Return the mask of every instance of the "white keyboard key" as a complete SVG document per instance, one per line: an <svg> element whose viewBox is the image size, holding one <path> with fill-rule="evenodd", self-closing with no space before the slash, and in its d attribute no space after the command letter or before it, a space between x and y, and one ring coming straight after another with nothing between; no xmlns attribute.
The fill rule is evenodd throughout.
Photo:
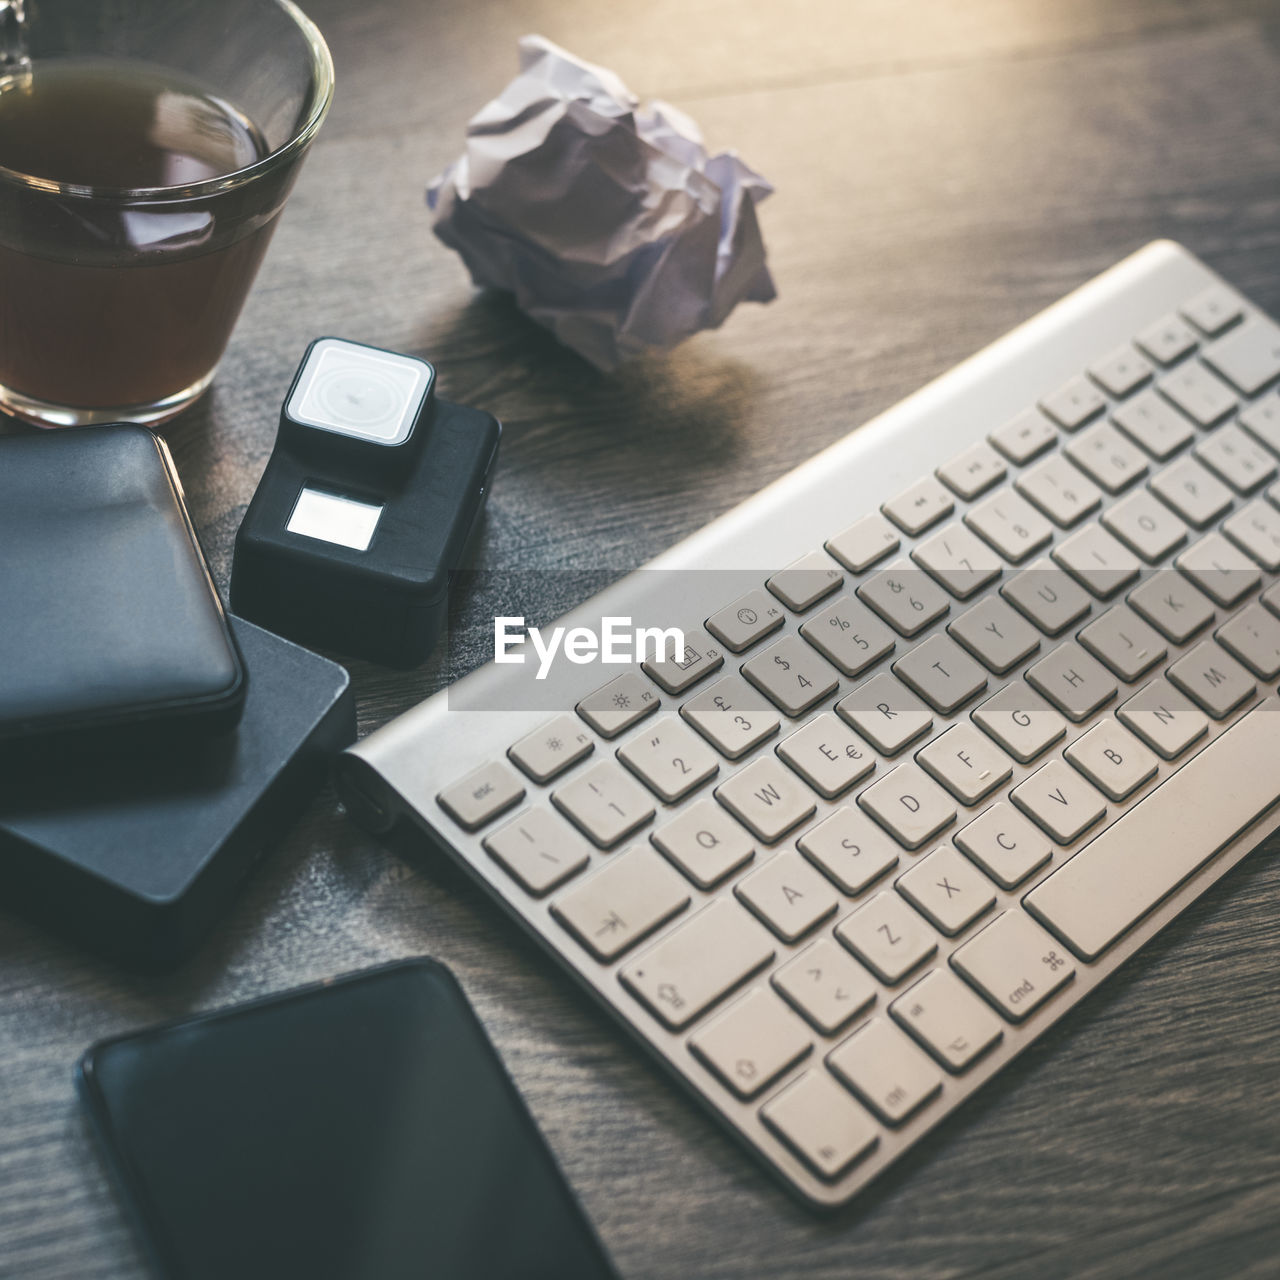
<svg viewBox="0 0 1280 1280"><path fill-rule="evenodd" d="M1153 372L1152 366L1130 346L1126 345L1088 368L1090 376L1112 395L1118 398L1127 396L1150 378Z"/></svg>
<svg viewBox="0 0 1280 1280"><path fill-rule="evenodd" d="M1189 760L1169 782L1153 791L1028 894L1024 902L1047 927L1065 941L1078 956L1089 961L1098 957L1183 881L1275 802L1280 792L1280 774L1273 768L1259 768L1259 762L1280 760L1280 715L1272 699L1226 730ZM1229 797L1231 803L1191 803L1187 797Z"/></svg>
<svg viewBox="0 0 1280 1280"><path fill-rule="evenodd" d="M1131 549L1150 563L1156 563L1185 541L1188 535L1188 526L1146 488L1140 488L1103 513L1102 520L1106 527Z"/></svg>
<svg viewBox="0 0 1280 1280"><path fill-rule="evenodd" d="M619 676L577 704L576 711L593 728L605 738L612 739L658 709L661 699L651 685L636 672L631 671Z"/></svg>
<svg viewBox="0 0 1280 1280"><path fill-rule="evenodd" d="M1221 644L1263 681L1272 681L1280 676L1280 620L1258 604L1253 603L1232 618L1217 631L1216 637Z"/></svg>
<svg viewBox="0 0 1280 1280"><path fill-rule="evenodd" d="M977 663L947 636L939 634L927 638L903 655L893 666L893 671L910 687L937 711L948 715L984 690L988 682L986 674Z"/></svg>
<svg viewBox="0 0 1280 1280"><path fill-rule="evenodd" d="M891 985L897 983L937 950L936 937L919 915L895 892L881 892L836 926L835 935L846 946L883 981Z"/></svg>
<svg viewBox="0 0 1280 1280"><path fill-rule="evenodd" d="M1018 493L1002 490L973 507L964 515L964 522L1012 563L1019 563L1052 540L1054 527Z"/></svg>
<svg viewBox="0 0 1280 1280"><path fill-rule="evenodd" d="M1237 399L1231 388L1197 360L1190 360L1160 379L1156 389L1202 427L1210 427L1229 415L1236 406Z"/></svg>
<svg viewBox="0 0 1280 1280"><path fill-rule="evenodd" d="M1105 399L1094 386L1081 376L1076 376L1040 401L1039 408L1066 430L1073 431L1100 414L1106 406Z"/></svg>
<svg viewBox="0 0 1280 1280"><path fill-rule="evenodd" d="M862 584L857 590L858 596L903 636L913 636L949 611L950 605L948 598L926 573L907 560L900 560Z"/></svg>
<svg viewBox="0 0 1280 1280"><path fill-rule="evenodd" d="M855 807L841 806L821 823L805 832L798 840L798 848L846 894L858 895L898 864L900 848L873 820Z"/></svg>
<svg viewBox="0 0 1280 1280"><path fill-rule="evenodd" d="M1198 345L1197 337L1187 325L1175 315L1171 314L1142 331L1137 337L1136 342L1146 354L1160 364L1167 365L1175 363Z"/></svg>
<svg viewBox="0 0 1280 1280"><path fill-rule="evenodd" d="M841 596L827 608L804 623L799 633L846 676L856 676L892 651L897 643L894 633L862 604L846 596Z"/></svg>
<svg viewBox="0 0 1280 1280"><path fill-rule="evenodd" d="M788 635L777 641L742 666L743 675L789 716L796 717L834 693L839 683L835 670L798 636Z"/></svg>
<svg viewBox="0 0 1280 1280"><path fill-rule="evenodd" d="M1053 854L1053 846L1042 832L1008 803L999 800L955 835L955 844L1004 889L1013 888L1050 860Z"/></svg>
<svg viewBox="0 0 1280 1280"><path fill-rule="evenodd" d="M1216 531L1207 534L1177 557L1174 564L1222 607L1231 607L1259 585L1261 574L1256 564Z"/></svg>
<svg viewBox="0 0 1280 1280"><path fill-rule="evenodd" d="M1214 285L1202 292L1181 308L1181 313L1206 335L1213 337L1226 330L1242 316L1242 309L1239 299L1229 290L1222 286Z"/></svg>
<svg viewBox="0 0 1280 1280"><path fill-rule="evenodd" d="M630 778L616 762L605 760L551 793L553 804L599 847L608 849L651 820L655 812L653 803L641 786Z"/></svg>
<svg viewBox="0 0 1280 1280"><path fill-rule="evenodd" d="M777 713L760 691L735 674L723 678L685 703L680 714L729 759L737 759L778 732L781 722Z"/></svg>
<svg viewBox="0 0 1280 1280"><path fill-rule="evenodd" d="M1161 571L1150 576L1129 594L1128 599L1133 608L1173 643L1181 644L1212 621L1214 614L1212 602L1181 574L1175 571Z"/></svg>
<svg viewBox="0 0 1280 1280"><path fill-rule="evenodd" d="M961 523L950 525L921 544L911 554L911 558L927 570L951 593L962 599L968 598L1002 573L1002 563L993 551Z"/></svg>
<svg viewBox="0 0 1280 1280"><path fill-rule="evenodd" d="M1238 422L1257 439L1267 446L1275 453L1280 453L1280 393L1272 392L1263 399L1239 412Z"/></svg>
<svg viewBox="0 0 1280 1280"><path fill-rule="evenodd" d="M594 742L569 715L561 715L515 744L508 751L509 757L535 782L546 783L594 751Z"/></svg>
<svg viewBox="0 0 1280 1280"><path fill-rule="evenodd" d="M755 851L753 840L743 827L712 800L703 798L684 810L678 817L658 828L651 834L651 840L686 876L702 889L708 889L751 860Z"/></svg>
<svg viewBox="0 0 1280 1280"><path fill-rule="evenodd" d="M1087 589L1100 598L1109 598L1138 576L1141 566L1134 554L1099 524L1090 524L1082 528L1058 545L1052 553L1053 559L1071 572Z"/></svg>
<svg viewBox="0 0 1280 1280"><path fill-rule="evenodd" d="M836 911L840 901L831 884L797 853L784 849L775 853L737 884L735 893L783 942L794 942Z"/></svg>
<svg viewBox="0 0 1280 1280"><path fill-rule="evenodd" d="M1222 527L1224 533L1239 547L1270 572L1280 571L1280 512L1259 498L1225 520Z"/></svg>
<svg viewBox="0 0 1280 1280"><path fill-rule="evenodd" d="M706 625L709 632L732 652L739 653L783 625L785 614L781 606L761 589L754 589L708 619Z"/></svg>
<svg viewBox="0 0 1280 1280"><path fill-rule="evenodd" d="M1000 914L974 938L956 950L951 962L955 969L976 987L1002 1015L1012 1022L1020 1022L1075 976L1075 964L1059 943L1022 911L1014 910Z"/></svg>
<svg viewBox="0 0 1280 1280"><path fill-rule="evenodd" d="M1124 604L1118 604L1078 632L1080 642L1113 672L1127 682L1133 682L1165 657L1168 648L1157 632Z"/></svg>
<svg viewBox="0 0 1280 1280"><path fill-rule="evenodd" d="M1280 376L1280 328L1267 318L1252 318L1226 336L1206 347L1203 354L1205 361L1244 395L1254 396L1268 383Z"/></svg>
<svg viewBox="0 0 1280 1280"><path fill-rule="evenodd" d="M1113 801L1123 800L1152 778L1158 770L1158 759L1136 737L1109 717L1100 722L1066 748L1064 755L1068 762L1081 771Z"/></svg>
<svg viewBox="0 0 1280 1280"><path fill-rule="evenodd" d="M926 732L933 725L932 715L922 702L895 678L884 671L865 682L836 704L836 711L884 755L895 755Z"/></svg>
<svg viewBox="0 0 1280 1280"><path fill-rule="evenodd" d="M1226 423L1210 436L1195 446L1193 454L1222 479L1238 492L1248 494L1276 475L1276 464L1271 454L1255 442L1236 423Z"/></svg>
<svg viewBox="0 0 1280 1280"><path fill-rule="evenodd" d="M1104 797L1078 774L1061 761L1051 760L1014 789L1010 794L1013 802L1061 844L1069 844L1104 816L1106 809Z"/></svg>
<svg viewBox="0 0 1280 1280"><path fill-rule="evenodd" d="M1117 717L1130 728L1149 746L1166 759L1174 759L1207 732L1209 722L1204 714L1164 679L1160 678L1152 681L1117 709Z"/></svg>
<svg viewBox="0 0 1280 1280"><path fill-rule="evenodd" d="M839 587L843 580L843 573L822 551L813 551L766 580L767 589L789 607L797 611L804 611Z"/></svg>
<svg viewBox="0 0 1280 1280"><path fill-rule="evenodd" d="M1021 466L1052 446L1058 440L1058 430L1038 409L1028 409L989 435L988 440L1011 462Z"/></svg>
<svg viewBox="0 0 1280 1280"><path fill-rule="evenodd" d="M940 520L951 514L954 509L954 501L948 490L932 476L926 476L892 499L882 505L882 513L907 534L916 536Z"/></svg>
<svg viewBox="0 0 1280 1280"><path fill-rule="evenodd" d="M1050 560L1042 558L1017 575L1001 588L1001 594L1038 627L1051 637L1059 634L1090 611L1093 603L1083 588Z"/></svg>
<svg viewBox="0 0 1280 1280"><path fill-rule="evenodd" d="M858 803L898 839L907 849L917 849L956 820L956 809L952 798L914 763L904 763L894 768L882 779L860 793Z"/></svg>
<svg viewBox="0 0 1280 1280"><path fill-rule="evenodd" d="M1216 719L1224 719L1237 707L1252 696L1256 688L1254 678L1243 666L1210 639L1197 644L1187 655L1170 666L1167 675L1173 683Z"/></svg>
<svg viewBox="0 0 1280 1280"><path fill-rule="evenodd" d="M1189 523L1202 528L1215 520L1232 505L1232 492L1194 458L1186 457L1157 473L1151 481L1151 489Z"/></svg>
<svg viewBox="0 0 1280 1280"><path fill-rule="evenodd" d="M1079 723L1116 696L1117 688L1114 677L1076 642L1067 641L1027 669L1026 680L1070 719Z"/></svg>
<svg viewBox="0 0 1280 1280"><path fill-rule="evenodd" d="M1278 616L1280 616L1280 582L1265 590L1261 598L1262 603Z"/></svg>
<svg viewBox="0 0 1280 1280"><path fill-rule="evenodd" d="M829 712L824 712L777 745L777 754L825 799L832 799L872 772L876 765L874 756L846 724Z"/></svg>
<svg viewBox="0 0 1280 1280"><path fill-rule="evenodd" d="M928 974L890 1005L890 1015L904 1027L950 1072L958 1074L1003 1038L1004 1031L999 1021L986 1005L957 977L947 969L938 969Z"/></svg>
<svg viewBox="0 0 1280 1280"><path fill-rule="evenodd" d="M1147 389L1117 409L1112 416L1113 422L1133 440L1158 460L1166 460L1196 437L1189 420L1152 389Z"/></svg>
<svg viewBox="0 0 1280 1280"><path fill-rule="evenodd" d="M719 760L705 743L673 716L667 716L655 722L617 750L618 758L666 803L673 803L710 779L719 771Z"/></svg>
<svg viewBox="0 0 1280 1280"><path fill-rule="evenodd" d="M836 1033L873 1003L877 994L876 986L866 971L841 947L829 938L821 938L775 972L772 981L776 989L817 1029L827 1035Z"/></svg>
<svg viewBox="0 0 1280 1280"><path fill-rule="evenodd" d="M943 845L912 865L897 881L897 889L940 930L950 936L956 935L995 904L995 895L990 882L951 845Z"/></svg>
<svg viewBox="0 0 1280 1280"><path fill-rule="evenodd" d="M546 808L535 806L484 838L483 845L493 858L531 894L541 896L573 876L588 864L591 849L582 838Z"/></svg>
<svg viewBox="0 0 1280 1280"><path fill-rule="evenodd" d="M438 794L437 801L453 819L468 831L474 831L502 813L518 804L525 794L525 787L516 774L504 764L493 762L476 769Z"/></svg>
<svg viewBox="0 0 1280 1280"><path fill-rule="evenodd" d="M1066 444L1064 452L1099 485L1111 493L1118 493L1147 472L1147 457L1108 423L1100 423Z"/></svg>
<svg viewBox="0 0 1280 1280"><path fill-rule="evenodd" d="M610 961L689 906L690 898L687 882L658 854L647 846L634 846L609 859L602 867L551 902L551 913L601 962Z"/></svg>
<svg viewBox="0 0 1280 1280"><path fill-rule="evenodd" d="M1066 729L1066 720L1041 697L1021 681L1014 681L972 711L973 721L1020 762L1028 763L1064 736Z"/></svg>
<svg viewBox="0 0 1280 1280"><path fill-rule="evenodd" d="M699 628L684 632L685 646L679 655L669 656L663 661L646 660L641 668L669 694L678 694L719 668L724 662L723 652L706 632Z"/></svg>
<svg viewBox="0 0 1280 1280"><path fill-rule="evenodd" d="M877 1018L861 1028L829 1055L827 1061L833 1072L887 1124L898 1126L939 1093L942 1083L935 1066L905 1035L886 1020Z"/></svg>
<svg viewBox="0 0 1280 1280"><path fill-rule="evenodd" d="M713 901L640 954L618 972L621 981L669 1030L680 1030L773 959L777 949L771 936L740 906L726 897Z"/></svg>
<svg viewBox="0 0 1280 1280"><path fill-rule="evenodd" d="M1053 454L1019 477L1015 485L1016 489L1058 525L1067 528L1098 507L1102 495L1097 486L1062 454Z"/></svg>
<svg viewBox="0 0 1280 1280"><path fill-rule="evenodd" d="M767 988L756 988L692 1036L689 1042L690 1049L740 1098L754 1097L781 1074L809 1053L812 1047L811 1033L801 1019L787 1007L779 997Z"/></svg>
<svg viewBox="0 0 1280 1280"><path fill-rule="evenodd" d="M1005 462L987 442L978 442L949 462L938 468L936 474L952 491L965 500L972 500L1003 479L1007 473Z"/></svg>
<svg viewBox="0 0 1280 1280"><path fill-rule="evenodd" d="M815 795L789 770L773 757L765 756L748 765L720 785L715 792L716 798L766 844L774 843L790 830L812 815L816 808Z"/></svg>
<svg viewBox="0 0 1280 1280"><path fill-rule="evenodd" d="M763 1121L824 1180L834 1181L878 1145L879 1134L875 1123L863 1108L823 1070L813 1070L806 1073L763 1106L760 1113Z"/></svg>
<svg viewBox="0 0 1280 1280"><path fill-rule="evenodd" d="M1012 772L1012 761L970 723L960 722L947 730L917 753L917 762L966 806L973 806L1010 779Z"/></svg>
<svg viewBox="0 0 1280 1280"><path fill-rule="evenodd" d="M995 674L1004 674L1039 648L1040 638L1035 629L998 596L988 597L963 614L948 626L948 632Z"/></svg>
<svg viewBox="0 0 1280 1280"><path fill-rule="evenodd" d="M862 518L824 545L828 553L852 572L862 572L889 554L897 550L900 545L900 537L894 527L877 512Z"/></svg>

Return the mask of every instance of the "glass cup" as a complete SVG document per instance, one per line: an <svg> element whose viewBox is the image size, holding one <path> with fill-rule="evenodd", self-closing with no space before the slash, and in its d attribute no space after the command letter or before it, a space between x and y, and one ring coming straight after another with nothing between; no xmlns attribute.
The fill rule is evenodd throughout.
<svg viewBox="0 0 1280 1280"><path fill-rule="evenodd" d="M209 386L309 145L327 113L333 90L332 60L318 29L288 0L26 0L0 0L0 95L38 90L42 70L89 66L141 82L154 75L197 86L255 141L241 168L177 186L81 185L0 166L0 409L43 427L123 421L158 423L185 409ZM6 114L0 97L0 131Z"/></svg>

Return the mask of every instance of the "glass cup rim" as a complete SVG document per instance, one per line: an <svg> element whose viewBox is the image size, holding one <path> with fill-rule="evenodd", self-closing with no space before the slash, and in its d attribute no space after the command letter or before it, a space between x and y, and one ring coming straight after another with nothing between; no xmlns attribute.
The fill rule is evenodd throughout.
<svg viewBox="0 0 1280 1280"><path fill-rule="evenodd" d="M108 201L147 202L168 202L211 195L242 186L287 164L308 146L323 122L333 98L334 70L331 53L318 27L292 0L268 0L288 14L304 38L311 59L314 102L306 120L285 143L252 164L225 174L186 185L135 188L65 183L28 174L0 165L0 179L40 193Z"/></svg>

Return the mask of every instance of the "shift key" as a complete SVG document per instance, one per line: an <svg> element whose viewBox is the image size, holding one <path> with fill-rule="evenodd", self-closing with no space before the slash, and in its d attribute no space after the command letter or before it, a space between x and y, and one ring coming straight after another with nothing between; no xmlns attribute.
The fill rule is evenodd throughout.
<svg viewBox="0 0 1280 1280"><path fill-rule="evenodd" d="M621 982L671 1030L684 1028L710 1006L773 959L776 946L770 934L732 899L717 899L645 951L620 971Z"/></svg>

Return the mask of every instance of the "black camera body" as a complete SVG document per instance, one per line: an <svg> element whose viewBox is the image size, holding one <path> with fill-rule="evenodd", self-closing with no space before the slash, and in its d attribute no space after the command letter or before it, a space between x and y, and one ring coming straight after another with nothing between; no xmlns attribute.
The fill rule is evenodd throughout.
<svg viewBox="0 0 1280 1280"><path fill-rule="evenodd" d="M298 643L402 668L417 666L429 655L446 620L449 573L459 566L484 504L497 455L502 426L492 415L436 398L434 369L427 361L333 338L320 338L310 343L284 402L276 445L237 534L231 585L232 611Z"/></svg>

